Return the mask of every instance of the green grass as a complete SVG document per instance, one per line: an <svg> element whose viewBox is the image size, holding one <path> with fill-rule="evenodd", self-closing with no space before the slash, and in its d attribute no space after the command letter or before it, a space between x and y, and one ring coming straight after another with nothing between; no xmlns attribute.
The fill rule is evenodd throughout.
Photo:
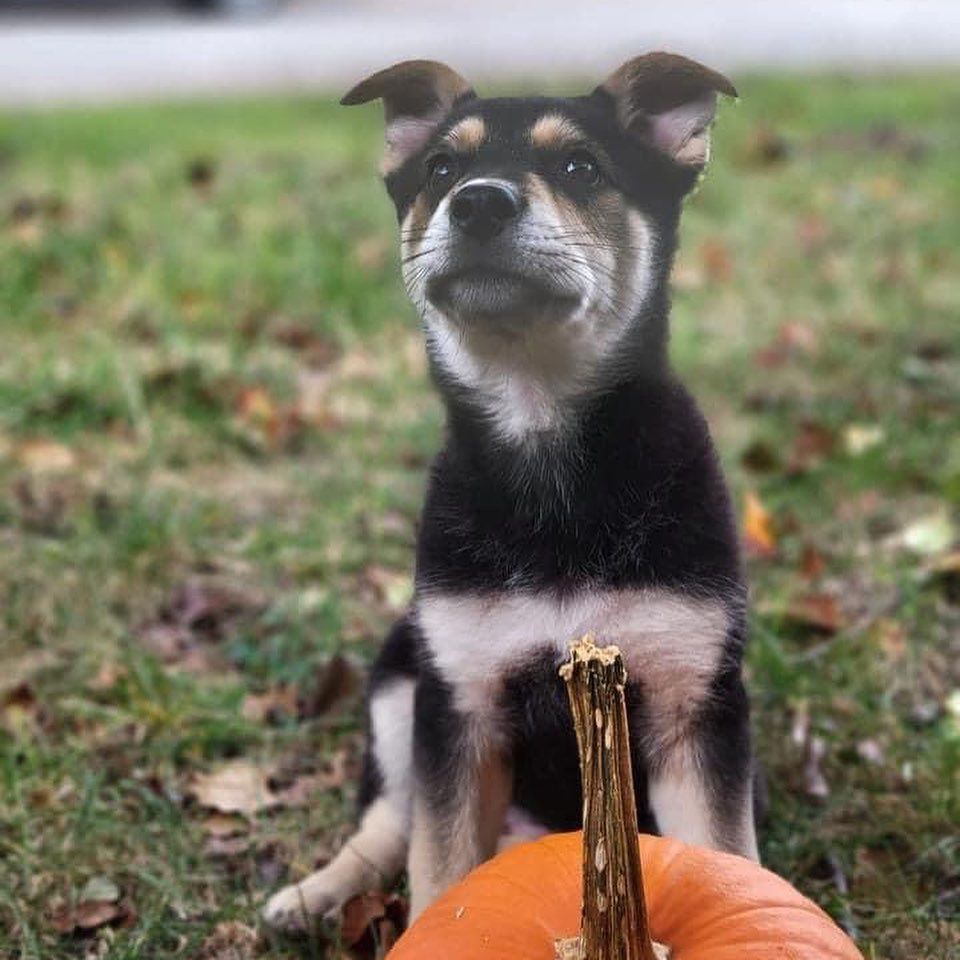
<svg viewBox="0 0 960 960"><path fill-rule="evenodd" d="M415 319L401 292L391 207L374 179L380 136L378 111L343 111L325 102L301 100L2 115L0 125L0 955L21 958L192 956L220 920L252 921L258 903L287 876L298 876L344 836L351 785L329 790L314 806L255 816L248 850L228 858L205 853L204 812L182 799L191 775L238 756L306 770L343 747L356 750L357 707L271 724L244 716L244 696L288 683L306 691L331 652L369 656L408 588L413 533L428 460L440 440L441 412L427 384ZM960 610L956 579L926 572L947 550L912 552L897 538L918 519L942 513L954 539L960 501L960 177L960 75L919 78L739 78L743 101L721 113L712 172L686 211L674 309L674 360L708 412L737 497L755 490L775 517L779 554L749 563L754 610L750 670L759 744L771 784L771 813L763 835L764 860L858 931L866 957L903 960L957 956L960 903L960 718L946 707L960 683ZM130 927L77 938L56 933L49 917L95 876L109 876L138 913ZM202 659L183 670L148 641L186 582L226 588L237 609L217 604L189 637ZM803 712L824 744L828 797L808 797L791 727ZM844 622L836 634L820 637L782 612L795 596L833 594ZM848 450L851 425L879 429L879 443L859 455ZM860 758L864 740L880 745L881 763ZM291 956L292 947L263 945L260 956Z"/></svg>

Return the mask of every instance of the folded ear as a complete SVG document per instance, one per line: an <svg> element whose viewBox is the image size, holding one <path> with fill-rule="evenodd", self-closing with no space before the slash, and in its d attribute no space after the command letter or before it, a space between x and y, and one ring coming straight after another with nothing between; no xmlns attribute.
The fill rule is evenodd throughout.
<svg viewBox="0 0 960 960"><path fill-rule="evenodd" d="M458 99L476 96L469 83L452 69L439 62L423 60L411 60L396 64L370 76L352 88L341 100L342 105L362 104L380 98L384 102L386 148L380 171L385 175L395 170L423 147L436 127L448 114Z"/></svg>
<svg viewBox="0 0 960 960"><path fill-rule="evenodd" d="M732 83L721 74L682 56L661 52L654 52L637 57L623 64L596 89L613 97L621 124L644 137L679 164L701 169L710 157L710 126L714 118L718 92L736 98L737 92Z"/></svg>

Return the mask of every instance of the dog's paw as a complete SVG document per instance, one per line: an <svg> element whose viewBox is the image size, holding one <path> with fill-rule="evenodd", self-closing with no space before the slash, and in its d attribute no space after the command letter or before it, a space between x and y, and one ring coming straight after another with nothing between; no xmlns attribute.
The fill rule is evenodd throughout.
<svg viewBox="0 0 960 960"><path fill-rule="evenodd" d="M269 927L278 932L289 934L308 933L323 919L336 919L342 904L339 898L331 891L323 889L321 885L310 882L312 878L308 877L304 882L285 887L272 896L262 910L262 918Z"/></svg>

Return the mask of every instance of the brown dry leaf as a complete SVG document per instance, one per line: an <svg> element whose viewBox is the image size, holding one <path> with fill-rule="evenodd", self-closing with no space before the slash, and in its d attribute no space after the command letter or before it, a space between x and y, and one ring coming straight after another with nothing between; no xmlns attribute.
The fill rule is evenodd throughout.
<svg viewBox="0 0 960 960"><path fill-rule="evenodd" d="M65 906L54 911L49 918L50 926L57 932L63 935L89 932L107 925L129 927L136 922L137 915L132 906L124 902L116 902L108 900L85 900L73 907Z"/></svg>
<svg viewBox="0 0 960 960"><path fill-rule="evenodd" d="M251 441L255 446L262 446L274 451L291 449L302 439L303 423L297 408L286 405L280 405L263 386L252 386L241 389L235 404L235 424L243 438Z"/></svg>
<svg viewBox="0 0 960 960"><path fill-rule="evenodd" d="M195 960L252 960L256 955L258 940L257 932L254 928L238 921L229 920L218 923L210 935L203 941Z"/></svg>
<svg viewBox="0 0 960 960"><path fill-rule="evenodd" d="M705 241L700 248L700 258L707 277L714 283L726 283L732 278L734 271L734 263L732 254L727 244L720 240L715 239Z"/></svg>
<svg viewBox="0 0 960 960"><path fill-rule="evenodd" d="M277 805L276 795L270 790L270 780L274 769L241 759L233 761L210 773L196 773L188 787L188 794L196 799L200 805L225 813L254 814Z"/></svg>
<svg viewBox="0 0 960 960"><path fill-rule="evenodd" d="M744 498L744 511L743 532L744 542L749 551L759 556L768 557L775 555L777 551L777 544L771 515L757 494L748 490Z"/></svg>
<svg viewBox="0 0 960 960"><path fill-rule="evenodd" d="M296 689L292 685L284 684L275 687L264 693L250 693L245 696L242 707L242 713L245 718L254 722L276 724L288 719L296 718L298 714L298 698Z"/></svg>
<svg viewBox="0 0 960 960"><path fill-rule="evenodd" d="M408 914L408 905L405 899L395 894L389 895L377 892L369 892L353 897L343 906L341 914L341 939L352 957L367 960L383 957L392 946L405 926Z"/></svg>
<svg viewBox="0 0 960 960"><path fill-rule="evenodd" d="M211 857L220 857L229 858L238 857L247 853L252 845L252 837L248 835L226 837L211 836L207 838L203 848L204 853Z"/></svg>
<svg viewBox="0 0 960 960"><path fill-rule="evenodd" d="M784 618L790 623L831 634L837 632L844 625L844 618L837 599L830 594L818 593L796 595L790 602L784 612Z"/></svg>
<svg viewBox="0 0 960 960"><path fill-rule="evenodd" d="M815 580L821 577L824 573L826 569L826 562L823 556L815 546L809 543L804 545L803 551L800 564L800 572L807 580Z"/></svg>
<svg viewBox="0 0 960 960"><path fill-rule="evenodd" d="M241 835L249 832L250 826L247 820L240 816L235 814L214 813L204 819L201 825L202 829L211 837L226 838Z"/></svg>
<svg viewBox="0 0 960 960"><path fill-rule="evenodd" d="M362 666L355 660L338 653L331 657L316 673L312 682L300 695L297 713L300 719L311 719L322 715L353 697L361 689L364 673Z"/></svg>
<svg viewBox="0 0 960 960"><path fill-rule="evenodd" d="M334 768L318 773L300 775L283 785L278 785L277 768L257 764L242 759L233 761L212 772L194 774L186 792L202 806L227 814L239 814L248 816L282 807L296 807L308 805L316 793L342 783L340 770Z"/></svg>
<svg viewBox="0 0 960 960"><path fill-rule="evenodd" d="M238 620L260 613L265 607L264 600L249 590L238 586L233 586L216 581L198 578L187 581L178 588L164 611L163 619L177 626L212 635L218 639L231 630Z"/></svg>
<svg viewBox="0 0 960 960"><path fill-rule="evenodd" d="M218 578L195 577L178 586L153 620L140 628L140 643L167 665L196 673L222 672L229 669L229 664L222 652L212 646L237 629L240 625L257 617L266 607L265 600L249 588L224 582Z"/></svg>
<svg viewBox="0 0 960 960"><path fill-rule="evenodd" d="M748 134L740 150L740 159L743 164L749 167L765 167L781 163L789 158L790 150L789 143L783 136L765 124L759 124Z"/></svg>
<svg viewBox="0 0 960 960"><path fill-rule="evenodd" d="M360 577L361 584L371 594L373 599L384 607L387 612L395 615L404 611L409 603L413 590L413 581L409 572L390 569L379 565L371 565L364 570Z"/></svg>
<svg viewBox="0 0 960 960"><path fill-rule="evenodd" d="M789 321L782 326L771 344L757 351L754 355L754 360L760 367L775 368L783 365L797 355L811 355L816 353L819 347L819 336L809 324L799 321Z"/></svg>
<svg viewBox="0 0 960 960"><path fill-rule="evenodd" d="M338 769L332 769L318 773L301 775L294 780L290 785L278 790L273 794L274 806L288 808L308 806L318 792L342 785L344 779Z"/></svg>
<svg viewBox="0 0 960 960"><path fill-rule="evenodd" d="M824 425L812 420L806 420L801 425L793 440L790 456L786 468L787 473L793 475L804 473L832 455L836 446L836 436L832 430Z"/></svg>
<svg viewBox="0 0 960 960"><path fill-rule="evenodd" d="M38 438L31 440L25 441L18 446L15 453L16 458L20 464L32 472L39 474L61 473L71 469L77 464L76 456L70 448L59 442L47 439Z"/></svg>
<svg viewBox="0 0 960 960"><path fill-rule="evenodd" d="M44 710L30 683L23 682L5 692L0 699L0 725L14 736L29 736L39 731L44 721Z"/></svg>

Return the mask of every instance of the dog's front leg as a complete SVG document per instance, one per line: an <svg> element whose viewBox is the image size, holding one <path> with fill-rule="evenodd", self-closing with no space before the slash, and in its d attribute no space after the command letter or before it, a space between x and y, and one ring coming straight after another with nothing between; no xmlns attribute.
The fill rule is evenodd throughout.
<svg viewBox="0 0 960 960"><path fill-rule="evenodd" d="M759 860L753 812L753 767L749 730L749 707L739 672L732 672L717 679L702 703L677 723L678 713L663 709L663 691L651 691L648 695L649 717L655 718L648 728L647 740L644 745L649 765L649 799L660 833L694 844L736 853L754 860Z"/></svg>
<svg viewBox="0 0 960 960"><path fill-rule="evenodd" d="M417 690L414 731L416 783L408 868L411 896L411 919L417 916L442 892L496 852L512 793L512 772L504 743L503 728L491 701L488 709L469 711L455 704L452 689L437 678L423 676Z"/></svg>

